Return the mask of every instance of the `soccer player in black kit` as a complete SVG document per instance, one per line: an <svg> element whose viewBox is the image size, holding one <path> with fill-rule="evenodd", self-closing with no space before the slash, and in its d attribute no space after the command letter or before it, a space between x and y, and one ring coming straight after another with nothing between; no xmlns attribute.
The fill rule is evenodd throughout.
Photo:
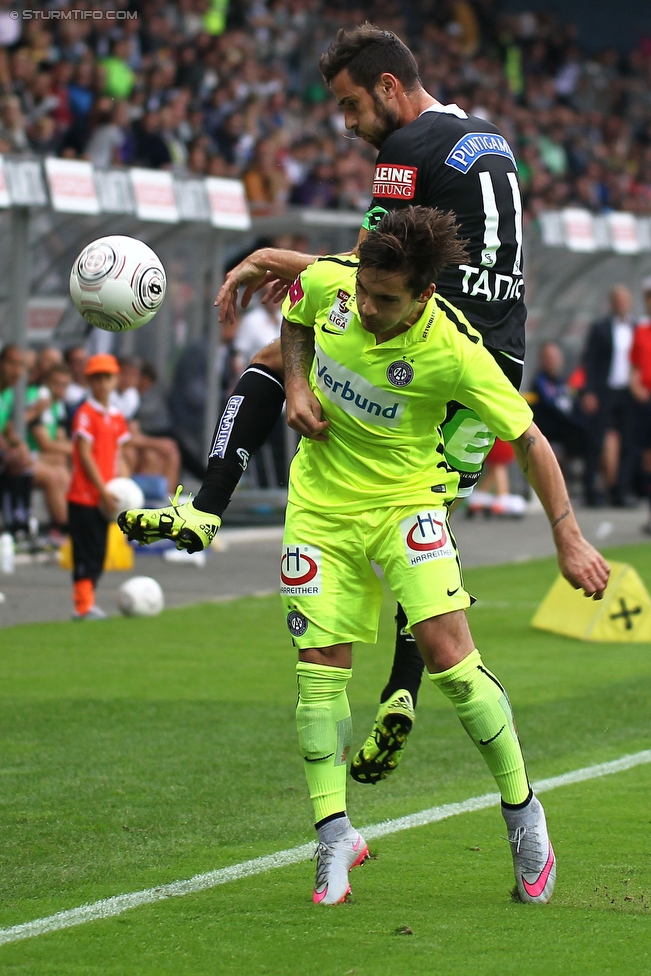
<svg viewBox="0 0 651 976"><path fill-rule="evenodd" d="M366 24L349 32L341 30L320 62L321 72L344 113L347 128L379 150L373 184L373 199L360 232L360 241L389 210L417 204L455 213L469 256L467 264L446 268L437 280L437 292L464 313L515 388L519 387L523 373L525 309L522 258L522 208L515 158L507 141L495 125L467 114L456 105L443 105L422 88L414 56L395 34ZM130 538L145 543L164 537L175 539L178 547L195 551L209 545L221 525L220 518L251 456L264 442L277 421L284 402L283 373L279 342L262 351L240 378L217 425L205 479L197 497L190 503L165 509L122 513L119 522ZM351 775L360 782L376 783L396 767L414 719L414 709L424 666L402 609L398 607L395 658L372 732L352 761ZM217 299L223 320L234 318L240 284L247 286L242 302L246 306L253 292L267 283L275 283L276 296L316 257L267 247L252 254L229 273ZM459 496L469 495L480 475L483 462L495 439L474 413L459 404L450 403L444 427L445 462L460 473ZM345 316L345 303L330 314Z"/></svg>

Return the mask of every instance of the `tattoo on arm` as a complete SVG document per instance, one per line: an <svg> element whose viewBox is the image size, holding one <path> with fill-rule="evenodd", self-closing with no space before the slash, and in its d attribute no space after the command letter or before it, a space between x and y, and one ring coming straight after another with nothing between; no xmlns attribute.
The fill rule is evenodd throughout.
<svg viewBox="0 0 651 976"><path fill-rule="evenodd" d="M556 527L561 521L568 517L571 511L570 502L569 504L569 498L566 502L567 507L563 513L552 522L552 529Z"/></svg>
<svg viewBox="0 0 651 976"><path fill-rule="evenodd" d="M286 381L295 378L302 378L307 379L314 356L314 335L312 330L301 325L283 320L281 338L281 342Z"/></svg>
<svg viewBox="0 0 651 976"><path fill-rule="evenodd" d="M522 468L523 473L527 476L529 469L529 453L531 449L536 443L536 439L535 435L531 434L526 437L524 449L524 462Z"/></svg>

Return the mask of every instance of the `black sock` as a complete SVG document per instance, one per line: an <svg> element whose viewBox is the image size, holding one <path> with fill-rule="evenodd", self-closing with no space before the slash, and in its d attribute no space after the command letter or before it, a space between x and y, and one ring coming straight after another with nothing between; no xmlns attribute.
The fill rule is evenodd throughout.
<svg viewBox="0 0 651 976"><path fill-rule="evenodd" d="M515 810L522 809L527 806L530 802L533 796L533 791L531 787L530 787L528 795L526 799L522 802L518 804L512 804L506 803L502 798L501 803L502 807L506 809Z"/></svg>
<svg viewBox="0 0 651 976"><path fill-rule="evenodd" d="M404 689L410 692L415 707L418 695L424 669L424 663L419 651L415 640L411 634L405 633L407 619L402 606L398 604L396 618L396 640L393 665L389 680L380 697L381 703L386 702L397 690Z"/></svg>
<svg viewBox="0 0 651 976"><path fill-rule="evenodd" d="M263 445L274 427L281 413L285 398L284 389L281 379L268 367L261 365L248 366L239 379L216 427L206 473L202 485L193 503L198 510L221 516L231 500L232 495L253 454Z"/></svg>
<svg viewBox="0 0 651 976"><path fill-rule="evenodd" d="M321 828L329 823L338 819L344 818L347 816L346 811L342 811L330 815L326 817L319 821L314 825L317 830Z"/></svg>

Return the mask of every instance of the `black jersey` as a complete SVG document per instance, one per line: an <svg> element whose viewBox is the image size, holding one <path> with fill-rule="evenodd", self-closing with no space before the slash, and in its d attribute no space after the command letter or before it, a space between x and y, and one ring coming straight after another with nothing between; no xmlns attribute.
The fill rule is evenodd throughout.
<svg viewBox="0 0 651 976"><path fill-rule="evenodd" d="M524 326L525 318L522 248L522 210L516 163L511 148L496 126L479 118L467 115L456 106L446 106L443 110L428 109L412 122L390 134L381 147L375 169L372 206L363 225L372 229L383 211L413 205L422 205L454 212L461 229L462 238L468 239L469 263L444 269L437 281L437 290L462 311L482 335L486 346L522 360L525 346Z"/></svg>

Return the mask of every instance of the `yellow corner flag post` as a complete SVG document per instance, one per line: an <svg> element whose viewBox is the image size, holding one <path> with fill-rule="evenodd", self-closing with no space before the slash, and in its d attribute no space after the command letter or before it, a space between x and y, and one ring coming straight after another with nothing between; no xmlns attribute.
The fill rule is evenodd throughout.
<svg viewBox="0 0 651 976"><path fill-rule="evenodd" d="M134 563L134 551L116 523L112 522L108 526L107 547L103 570L108 571L127 571L133 569ZM65 570L71 570L73 566L72 559L72 548L69 536L59 551L58 560L59 567Z"/></svg>
<svg viewBox="0 0 651 976"><path fill-rule="evenodd" d="M576 590L560 575L538 609L531 622L534 628L588 641L619 642L651 642L651 598L644 584L633 567L625 563L611 562L611 575L603 600L597 601L586 598L581 590Z"/></svg>

